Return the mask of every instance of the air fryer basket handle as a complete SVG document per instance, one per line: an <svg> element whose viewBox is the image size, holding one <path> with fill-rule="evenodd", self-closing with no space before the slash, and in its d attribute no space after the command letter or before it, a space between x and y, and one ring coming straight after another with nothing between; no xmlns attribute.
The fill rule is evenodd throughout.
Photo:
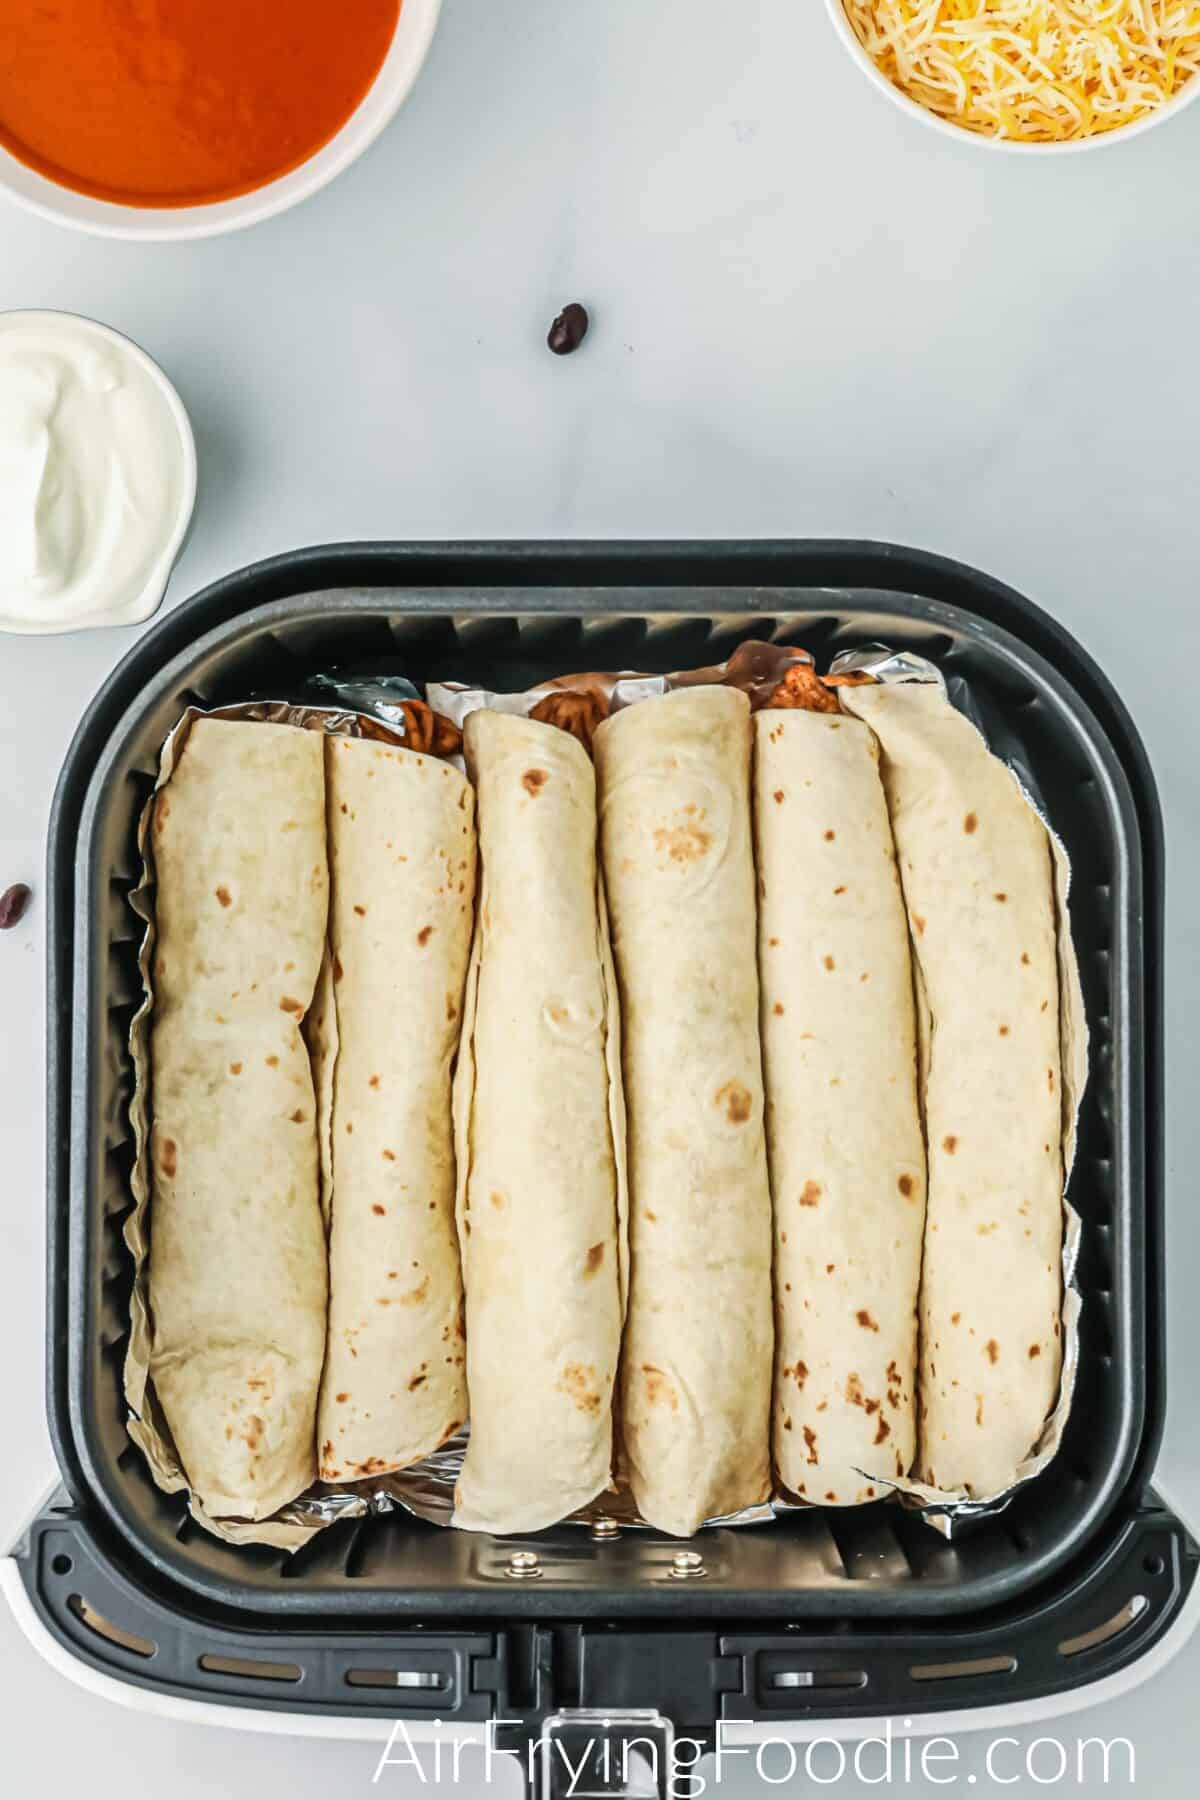
<svg viewBox="0 0 1200 1800"><path fill-rule="evenodd" d="M1027 1702L1106 1677L1142 1657L1175 1620L1195 1580L1200 1552L1180 1522L1152 1495L1106 1534L1102 1550L1053 1589L986 1618L909 1621L882 1631L873 1620L831 1631L800 1621L745 1631L690 1619L686 1625L616 1627L567 1620L517 1624L503 1629L319 1629L248 1615L244 1625L209 1616L96 1530L86 1513L60 1492L34 1520L13 1554L29 1599L46 1629L71 1655L113 1678L185 1699L303 1713L481 1725L494 1721L497 1747L518 1752L548 1800L559 1790L543 1783L563 1755L554 1742L594 1736L599 1750L607 1717L615 1734L666 1743L669 1736L710 1748L719 1721L752 1720L768 1728L788 1719L865 1717Z"/></svg>

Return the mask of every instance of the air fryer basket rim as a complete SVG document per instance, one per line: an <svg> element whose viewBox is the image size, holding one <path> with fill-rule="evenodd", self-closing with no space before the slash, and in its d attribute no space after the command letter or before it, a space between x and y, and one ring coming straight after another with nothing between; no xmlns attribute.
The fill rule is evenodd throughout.
<svg viewBox="0 0 1200 1800"><path fill-rule="evenodd" d="M60 1464L75 1498L117 1530L157 1576L217 1605L295 1616L379 1617L448 1606L446 1592L421 1590L329 1595L290 1581L270 1594L198 1571L173 1540L149 1544L94 1451L80 1323L93 1320L91 1284L78 1212L88 1151L86 1133L64 1131L73 1089L87 1096L98 1071L72 995L87 992L96 967L91 956L92 909L77 904L99 872L89 865L91 836L132 726L218 641L264 623L286 625L306 604L349 616L410 611L428 616L469 611L496 619L518 612L555 618L566 596L578 612L741 616L747 624L805 607L835 609L849 591L868 592L874 611L919 603L931 628L976 629L1051 686L1104 761L1119 796L1144 936L1144 979L1129 1001L1135 1061L1144 1051L1143 1091L1132 1095L1144 1163L1144 1206L1128 1247L1138 1316L1121 1447L1084 1533L1007 1581L994 1581L964 1597L935 1582L925 1605L904 1604L903 1615L994 1606L1042 1582L1096 1541L1107 1517L1137 1492L1152 1468L1162 1423L1160 1065L1161 817L1145 753L1120 699L1080 647L1053 621L1010 589L946 560L888 546L829 543L649 545L342 545L272 559L219 581L166 616L115 669L71 747L55 798L50 831L50 1274L48 1411ZM604 1594L547 1585L501 1591L507 1615L604 1617ZM697 1603L712 1616L766 1616L779 1594L707 1591ZM679 1589L646 1597L647 1615L677 1616ZM485 1617L477 1596L458 1595L458 1610ZM828 1593L826 1611L839 1612L836 1596Z"/></svg>

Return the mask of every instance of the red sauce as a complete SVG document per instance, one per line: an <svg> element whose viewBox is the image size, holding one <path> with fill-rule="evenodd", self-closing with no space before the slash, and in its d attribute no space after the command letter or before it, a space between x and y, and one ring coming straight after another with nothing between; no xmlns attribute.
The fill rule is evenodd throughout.
<svg viewBox="0 0 1200 1800"><path fill-rule="evenodd" d="M392 42L401 0L16 0L3 0L0 23L0 144L23 162L61 185L107 200L135 206L180 207L218 201L258 188L306 161L339 130L368 92Z"/></svg>

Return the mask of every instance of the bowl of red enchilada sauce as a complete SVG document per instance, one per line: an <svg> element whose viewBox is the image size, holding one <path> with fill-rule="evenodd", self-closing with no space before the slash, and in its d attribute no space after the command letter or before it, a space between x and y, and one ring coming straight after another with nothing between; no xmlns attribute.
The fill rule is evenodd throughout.
<svg viewBox="0 0 1200 1800"><path fill-rule="evenodd" d="M18 7L4 19L0 75L0 189L43 215L101 234L146 239L198 237L236 229L291 207L328 182L366 149L397 111L422 66L436 23L441 0L72 0L71 5Z"/></svg>

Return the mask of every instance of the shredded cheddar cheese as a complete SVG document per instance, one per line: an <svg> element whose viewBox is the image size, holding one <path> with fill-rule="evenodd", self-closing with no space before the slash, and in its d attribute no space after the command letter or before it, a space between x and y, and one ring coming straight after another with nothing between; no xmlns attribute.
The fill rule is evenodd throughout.
<svg viewBox="0 0 1200 1800"><path fill-rule="evenodd" d="M865 50L897 89L942 118L977 134L1031 143L1061 143L1119 129L1161 107L1200 72L1200 0L842 0L848 19Z"/></svg>

